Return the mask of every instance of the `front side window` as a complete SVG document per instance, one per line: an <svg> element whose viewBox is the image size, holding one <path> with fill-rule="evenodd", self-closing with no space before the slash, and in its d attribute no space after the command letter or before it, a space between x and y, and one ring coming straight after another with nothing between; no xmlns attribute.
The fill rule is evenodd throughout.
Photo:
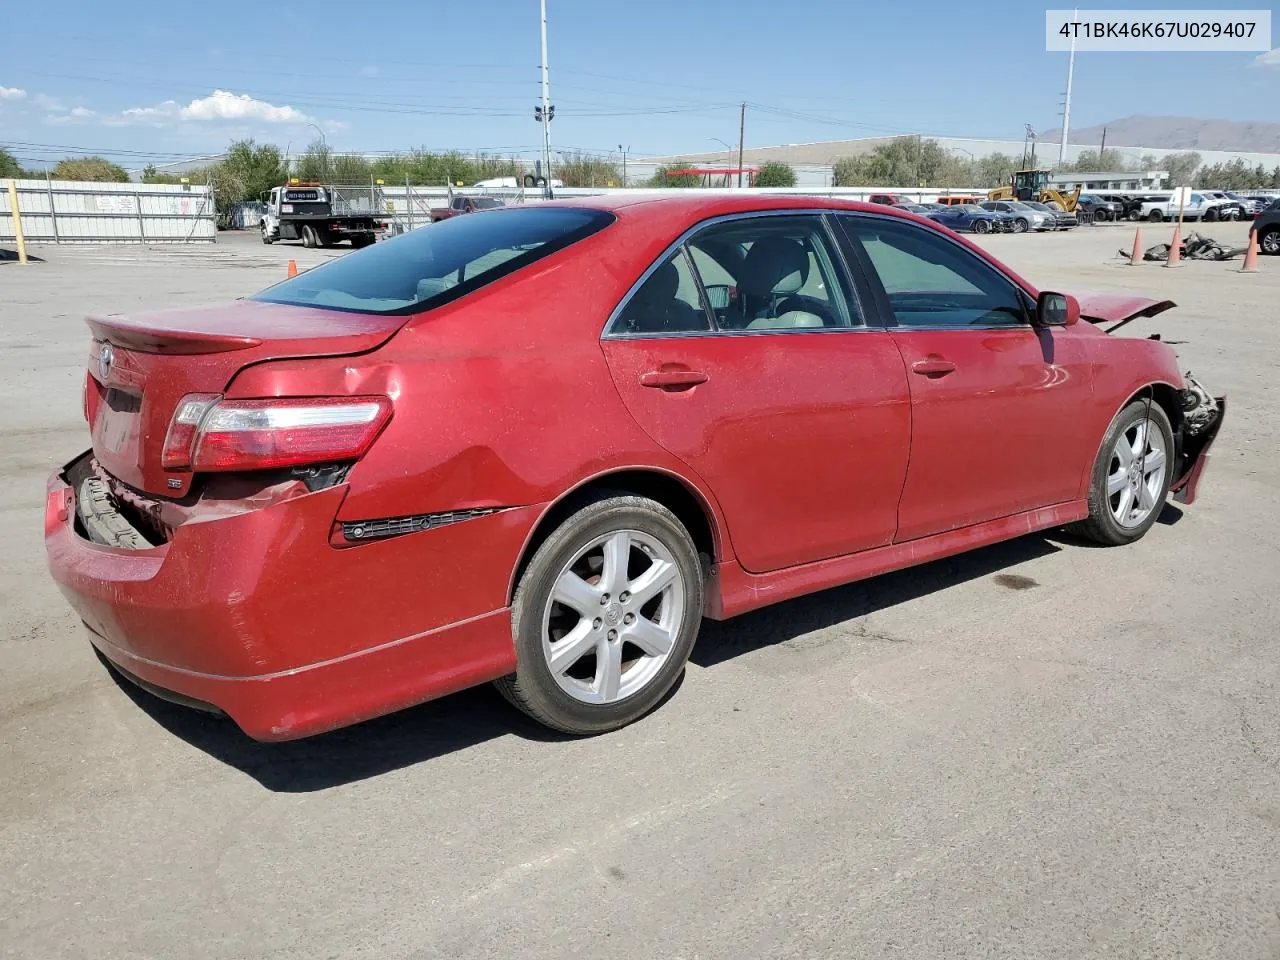
<svg viewBox="0 0 1280 960"><path fill-rule="evenodd" d="M691 237L687 245L703 284L719 331L748 332L793 329L847 328L864 325L860 310L844 286L822 218L815 215L741 218L710 226Z"/></svg>
<svg viewBox="0 0 1280 960"><path fill-rule="evenodd" d="M614 222L614 216L606 211L578 208L532 206L499 210L485 217L454 217L329 262L260 292L254 300L380 314L411 314L453 300L590 235Z"/></svg>
<svg viewBox="0 0 1280 960"><path fill-rule="evenodd" d="M1023 298L1013 283L982 259L947 238L920 226L877 219L840 217L853 244L860 245L884 289L895 322L902 327L972 327L1017 326L1029 323Z"/></svg>

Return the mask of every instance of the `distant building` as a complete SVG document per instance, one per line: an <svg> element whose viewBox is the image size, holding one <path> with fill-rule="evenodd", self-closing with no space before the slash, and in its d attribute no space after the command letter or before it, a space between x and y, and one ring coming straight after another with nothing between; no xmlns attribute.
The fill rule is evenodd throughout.
<svg viewBox="0 0 1280 960"><path fill-rule="evenodd" d="M1141 172L1088 172L1066 173L1049 177L1049 185L1062 190L1071 190L1078 186L1087 191L1130 190L1162 190L1169 177L1168 171L1157 170Z"/></svg>

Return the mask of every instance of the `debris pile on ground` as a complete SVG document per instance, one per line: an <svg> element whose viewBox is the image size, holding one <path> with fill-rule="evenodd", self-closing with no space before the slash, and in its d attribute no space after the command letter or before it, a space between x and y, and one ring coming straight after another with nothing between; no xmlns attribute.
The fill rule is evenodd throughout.
<svg viewBox="0 0 1280 960"><path fill-rule="evenodd" d="M1181 243L1180 255L1182 259L1194 259L1218 261L1229 260L1245 255L1247 247L1228 247L1211 238L1192 232ZM1168 261L1171 245L1165 243L1155 245L1146 249L1143 256L1144 261ZM1129 257L1129 251L1121 250L1118 256Z"/></svg>

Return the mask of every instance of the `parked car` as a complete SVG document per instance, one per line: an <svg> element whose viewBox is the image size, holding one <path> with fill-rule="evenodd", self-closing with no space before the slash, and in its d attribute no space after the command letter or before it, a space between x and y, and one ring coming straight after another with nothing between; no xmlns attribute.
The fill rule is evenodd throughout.
<svg viewBox="0 0 1280 960"><path fill-rule="evenodd" d="M875 204L896 206L900 206L915 203L914 199L904 194L875 193L868 196L868 201Z"/></svg>
<svg viewBox="0 0 1280 960"><path fill-rule="evenodd" d="M1006 222L1011 224L1013 220L1009 215L988 210L975 204L958 204L944 207L928 214L931 219L957 232L989 233L1002 231Z"/></svg>
<svg viewBox="0 0 1280 960"><path fill-rule="evenodd" d="M1104 199L1121 204L1122 211L1121 215L1123 219L1134 221L1142 219L1141 207L1143 203L1163 197L1166 198L1170 195L1166 193L1161 195L1151 194L1134 195L1114 194L1100 194Z"/></svg>
<svg viewBox="0 0 1280 960"><path fill-rule="evenodd" d="M1261 211L1267 204L1261 202L1256 197L1244 195L1231 191L1223 191L1225 196L1239 204L1242 209L1242 217L1246 218L1250 218L1261 212Z"/></svg>
<svg viewBox="0 0 1280 960"><path fill-rule="evenodd" d="M1251 216L1251 208L1229 196L1225 191L1211 191L1203 191L1206 199L1206 208L1202 211L1201 219L1210 222L1220 220L1235 220L1244 219Z"/></svg>
<svg viewBox="0 0 1280 960"><path fill-rule="evenodd" d="M1092 215L1095 221L1104 222L1120 219L1123 213L1123 204L1094 194L1083 194L1078 198L1077 205L1078 209Z"/></svg>
<svg viewBox="0 0 1280 960"><path fill-rule="evenodd" d="M463 196L459 195L451 198L449 206L441 208L432 208L431 213L431 222L436 222L482 210L496 209L504 205L502 201L496 198L480 196Z"/></svg>
<svg viewBox="0 0 1280 960"><path fill-rule="evenodd" d="M1055 228L1057 218L1051 213L1046 213L1036 209L1021 201L985 201L979 205L992 212L1007 214L1012 218L1012 232L1022 233L1030 230L1041 231Z"/></svg>
<svg viewBox="0 0 1280 960"><path fill-rule="evenodd" d="M1055 209L1046 204L1035 201L1024 201L1027 206L1051 218L1048 222L1052 230L1067 230L1078 226L1078 219L1074 214Z"/></svg>
<svg viewBox="0 0 1280 960"><path fill-rule="evenodd" d="M227 714L253 738L282 741L353 723L487 681L540 722L575 735L613 730L656 708L680 677L704 617L721 619L788 598L1062 524L1102 544L1128 544L1149 532L1169 492L1191 504L1224 408L1183 370L1168 343L1108 336L1099 324L1158 314L1174 304L1130 295L1040 291L970 241L889 207L812 197L738 196L578 198L454 218L324 263L247 299L201 308L93 316L83 403L93 447L50 476L44 524L50 571L103 660L123 677L173 700Z"/></svg>
<svg viewBox="0 0 1280 960"><path fill-rule="evenodd" d="M1196 220L1215 221L1223 219L1231 219L1238 214L1238 207L1230 199L1214 197L1209 192L1197 191L1191 193L1184 204L1176 197L1169 197L1152 200L1143 203L1140 208L1140 218L1155 222L1171 219L1175 220L1180 216L1185 220Z"/></svg>
<svg viewBox="0 0 1280 960"><path fill-rule="evenodd" d="M1256 234L1259 246L1261 252L1270 255L1280 255L1280 199L1275 199L1258 217L1250 226L1250 234Z"/></svg>

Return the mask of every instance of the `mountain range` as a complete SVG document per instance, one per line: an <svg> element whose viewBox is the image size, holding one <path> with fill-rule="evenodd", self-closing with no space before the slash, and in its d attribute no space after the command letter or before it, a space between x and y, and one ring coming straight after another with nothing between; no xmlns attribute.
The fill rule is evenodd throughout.
<svg viewBox="0 0 1280 960"><path fill-rule="evenodd" d="M1101 141L1105 127L1107 147L1147 147L1177 150L1211 150L1274 153L1280 153L1280 123L1163 116L1145 116L1137 115L1114 120L1102 124L1069 130L1069 139L1072 144L1098 145ZM1060 139L1060 129L1039 134L1041 141L1056 142Z"/></svg>

